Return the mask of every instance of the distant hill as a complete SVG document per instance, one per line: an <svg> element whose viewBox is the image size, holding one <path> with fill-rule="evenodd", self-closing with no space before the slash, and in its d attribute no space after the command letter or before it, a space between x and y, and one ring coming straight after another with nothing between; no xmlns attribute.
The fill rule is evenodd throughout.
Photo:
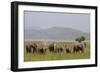
<svg viewBox="0 0 100 73"><path fill-rule="evenodd" d="M81 36L85 36L87 38L85 39L90 39L89 36L90 38L90 34L89 33L85 33L81 31L74 29L70 28L58 27L51 27L53 28L43 29L25 29L24 36L25 34L25 40L73 40L77 37Z"/></svg>

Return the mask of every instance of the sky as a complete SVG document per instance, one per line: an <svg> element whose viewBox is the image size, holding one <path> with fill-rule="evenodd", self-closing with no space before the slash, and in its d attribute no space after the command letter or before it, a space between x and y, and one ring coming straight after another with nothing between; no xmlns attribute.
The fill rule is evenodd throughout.
<svg viewBox="0 0 100 73"><path fill-rule="evenodd" d="M60 27L69 28L76 29L83 32L90 32L90 14L84 14L80 13L82 14L78 13L66 13L52 12L38 12L34 11L36 12L32 11L24 11L24 25L25 29L46 29L54 27Z"/></svg>

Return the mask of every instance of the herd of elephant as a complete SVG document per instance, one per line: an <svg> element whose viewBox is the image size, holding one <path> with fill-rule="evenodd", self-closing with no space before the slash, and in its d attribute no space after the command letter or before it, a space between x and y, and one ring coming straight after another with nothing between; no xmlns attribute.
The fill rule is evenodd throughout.
<svg viewBox="0 0 100 73"><path fill-rule="evenodd" d="M69 53L75 53L79 52L84 53L85 48L86 44L85 42L85 45L81 44L74 45L72 48L67 48L59 47L55 47L55 43L52 43L47 46L47 48L42 47L38 47L38 46L35 42L34 44L28 45L25 46L26 52L27 53L34 53L43 54L47 53L47 51L51 52L52 53L60 53L64 52Z"/></svg>

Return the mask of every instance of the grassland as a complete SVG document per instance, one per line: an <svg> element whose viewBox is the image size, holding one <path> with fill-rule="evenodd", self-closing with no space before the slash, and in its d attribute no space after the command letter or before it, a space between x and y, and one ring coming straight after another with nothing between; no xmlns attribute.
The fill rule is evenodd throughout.
<svg viewBox="0 0 100 73"><path fill-rule="evenodd" d="M80 59L86 59L90 58L90 42L89 41L85 43L87 43L87 44L85 48L85 52L83 53L78 52L76 53L70 52L72 53L67 53L64 51L60 53L53 53L48 50L47 49L46 53L41 54L35 53L26 53L26 49L24 49L24 60L25 62L34 61L43 61L56 60L67 60ZM74 45L75 42L59 42L60 44L64 44L65 47L68 48L72 49ZM34 41L28 42L30 41L25 41L25 45L31 43L35 43L33 42L37 43L39 42Z"/></svg>

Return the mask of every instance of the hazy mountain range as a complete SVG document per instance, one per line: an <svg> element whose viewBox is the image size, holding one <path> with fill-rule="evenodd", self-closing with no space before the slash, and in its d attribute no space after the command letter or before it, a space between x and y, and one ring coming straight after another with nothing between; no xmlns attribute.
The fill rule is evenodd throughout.
<svg viewBox="0 0 100 73"><path fill-rule="evenodd" d="M73 40L78 37L80 36L84 36L87 38L85 39L90 39L90 35L89 32L85 33L87 32L83 32L75 29L70 28L58 27L51 27L53 28L41 29L40 28L38 29L39 28L26 29L24 31L25 40Z"/></svg>

